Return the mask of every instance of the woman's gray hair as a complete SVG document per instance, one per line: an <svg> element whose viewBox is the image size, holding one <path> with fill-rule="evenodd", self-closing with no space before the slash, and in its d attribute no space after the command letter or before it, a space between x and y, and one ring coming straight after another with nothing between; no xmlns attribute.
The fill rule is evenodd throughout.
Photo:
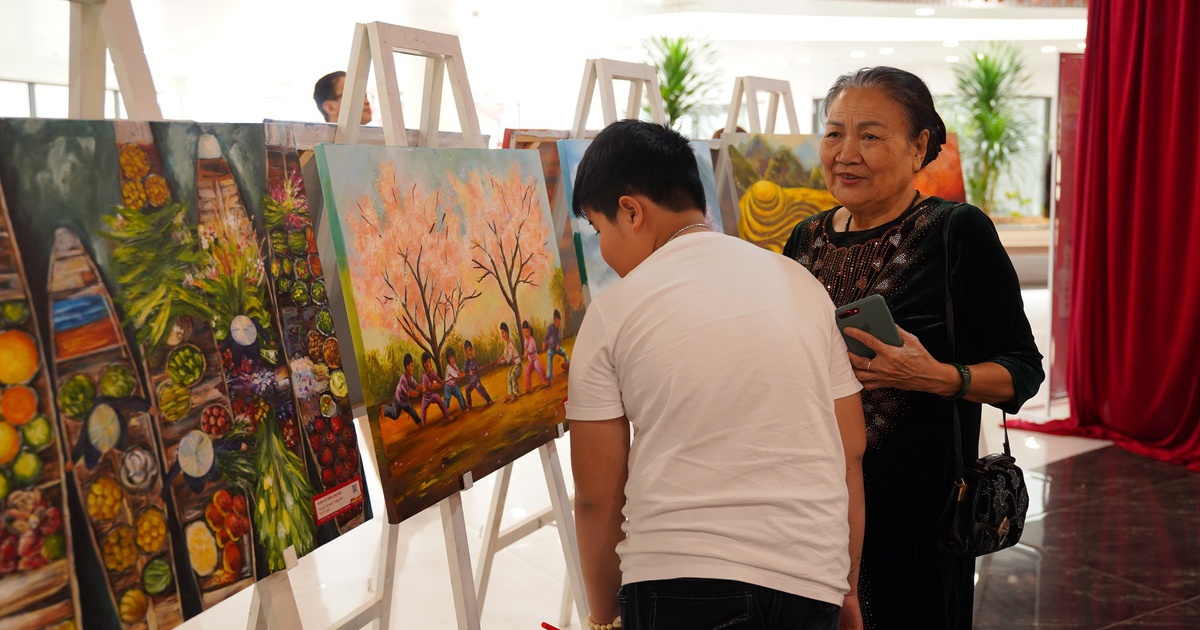
<svg viewBox="0 0 1200 630"><path fill-rule="evenodd" d="M924 81L910 72L887 66L876 66L841 75L829 90L824 101L823 112L826 117L832 101L846 90L853 88L882 90L894 99L904 112L908 121L910 140L916 140L924 129L929 131L929 138L922 168L936 159L947 139L947 134L944 122L934 107L932 96Z"/></svg>

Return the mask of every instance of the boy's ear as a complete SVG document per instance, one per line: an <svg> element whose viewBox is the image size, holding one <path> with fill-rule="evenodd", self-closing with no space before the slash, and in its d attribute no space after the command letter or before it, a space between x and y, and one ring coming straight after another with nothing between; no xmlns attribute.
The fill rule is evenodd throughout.
<svg viewBox="0 0 1200 630"><path fill-rule="evenodd" d="M617 218L626 222L635 229L639 229L644 225L646 218L646 207L643 199L637 196L629 195L624 195L618 199L618 211Z"/></svg>

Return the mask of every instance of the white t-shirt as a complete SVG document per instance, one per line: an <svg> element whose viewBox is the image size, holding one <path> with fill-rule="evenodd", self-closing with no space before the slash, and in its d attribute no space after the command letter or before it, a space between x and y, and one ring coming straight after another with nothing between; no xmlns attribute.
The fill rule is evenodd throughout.
<svg viewBox="0 0 1200 630"><path fill-rule="evenodd" d="M662 247L591 303L575 341L566 416L572 422L628 417L633 430L624 512L626 539L618 545L624 584L683 577L737 580L839 605L848 591L848 504L844 456L833 400L859 392L827 292L805 268L789 259L726 235L705 232L682 236Z"/></svg>

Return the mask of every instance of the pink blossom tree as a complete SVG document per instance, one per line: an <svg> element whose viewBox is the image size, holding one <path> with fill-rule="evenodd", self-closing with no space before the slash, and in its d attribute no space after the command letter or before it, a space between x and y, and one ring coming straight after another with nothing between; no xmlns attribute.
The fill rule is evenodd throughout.
<svg viewBox="0 0 1200 630"><path fill-rule="evenodd" d="M544 209L538 194L537 179L531 176L523 178L518 168L514 165L505 176L471 172L465 180L451 180L451 189L459 205L465 208L468 217L467 234L473 268L480 273L478 282L492 277L512 311L518 331L522 321L518 292L522 285L537 287L549 277L553 259L547 254L550 238L550 228L544 218Z"/></svg>
<svg viewBox="0 0 1200 630"><path fill-rule="evenodd" d="M381 162L375 185L377 196L366 195L360 198L346 222L356 251L351 260L351 272L356 278L355 292L375 298L358 304L358 315L365 324L405 335L433 357L440 374L442 349L458 323L459 317L467 303L482 294L469 280L469 249L463 238L462 220L449 204L448 194L440 188L428 191L421 183L401 184L393 163Z"/></svg>

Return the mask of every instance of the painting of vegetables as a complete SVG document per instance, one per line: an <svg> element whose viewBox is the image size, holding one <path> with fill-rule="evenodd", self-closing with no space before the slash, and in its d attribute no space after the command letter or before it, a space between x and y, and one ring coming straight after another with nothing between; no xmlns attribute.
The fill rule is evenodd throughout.
<svg viewBox="0 0 1200 630"><path fill-rule="evenodd" d="M0 182L12 229L0 229L0 272L23 280L0 283L0 501L20 504L35 520L34 533L0 531L0 627L168 628L177 626L276 570L285 569L285 549L304 555L371 517L363 491L336 514L317 514L314 499L362 474L346 384L302 188L277 146L269 156L263 125L0 120ZM83 527L71 528L61 514L69 492L84 506ZM7 546L17 551L9 570ZM24 560L26 550L41 559Z"/></svg>

